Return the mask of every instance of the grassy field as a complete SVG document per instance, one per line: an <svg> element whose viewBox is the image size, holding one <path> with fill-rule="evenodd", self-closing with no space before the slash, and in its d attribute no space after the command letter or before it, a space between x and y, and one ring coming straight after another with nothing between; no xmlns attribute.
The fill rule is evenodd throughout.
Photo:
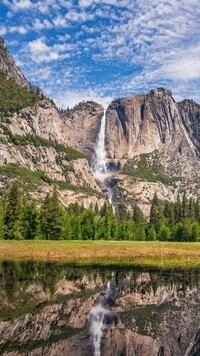
<svg viewBox="0 0 200 356"><path fill-rule="evenodd" d="M85 266L90 265L95 266L127 266L169 268L173 267L180 268L195 268L200 267L200 243L179 243L157 242L101 241L0 241L0 260L24 260L47 261L58 261L73 265Z"/></svg>

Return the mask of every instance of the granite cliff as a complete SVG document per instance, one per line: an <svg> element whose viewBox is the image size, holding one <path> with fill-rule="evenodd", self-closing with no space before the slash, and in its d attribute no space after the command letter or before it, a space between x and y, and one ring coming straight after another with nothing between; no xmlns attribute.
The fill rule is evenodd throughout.
<svg viewBox="0 0 200 356"><path fill-rule="evenodd" d="M107 110L106 139L106 148L109 165L117 171L114 175L113 185L116 203L123 199L127 200L129 206L132 199L139 202L139 205L147 215L149 204L156 190L161 199L175 200L178 192L181 193L186 190L187 194L195 197L200 196L199 175L199 124L200 106L191 100L185 100L179 103L176 103L170 91L163 88L157 88L144 95L138 95L116 100L110 104Z"/></svg>

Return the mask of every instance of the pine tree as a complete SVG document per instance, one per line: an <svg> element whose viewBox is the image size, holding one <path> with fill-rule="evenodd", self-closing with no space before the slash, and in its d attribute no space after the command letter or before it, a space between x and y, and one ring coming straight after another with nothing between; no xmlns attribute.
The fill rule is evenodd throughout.
<svg viewBox="0 0 200 356"><path fill-rule="evenodd" d="M175 224L179 222L181 219L181 208L182 210L180 196L178 193L177 200L174 205L174 222Z"/></svg>
<svg viewBox="0 0 200 356"><path fill-rule="evenodd" d="M196 200L195 203L195 219L199 224L200 222L200 205L198 200Z"/></svg>
<svg viewBox="0 0 200 356"><path fill-rule="evenodd" d="M200 226L197 221L196 221L192 223L191 230L190 241L192 242L196 242L200 240Z"/></svg>
<svg viewBox="0 0 200 356"><path fill-rule="evenodd" d="M6 203L5 208L4 222L5 226L5 239L19 239L21 238L20 227L20 221L22 208L21 203L21 195L18 184L17 182L13 183L8 194Z"/></svg>
<svg viewBox="0 0 200 356"><path fill-rule="evenodd" d="M164 206L164 208L163 212L164 216L167 220L167 223L171 228L174 224L174 204L168 201L165 201Z"/></svg>
<svg viewBox="0 0 200 356"><path fill-rule="evenodd" d="M26 204L25 204L22 209L21 222L21 226L20 228L22 237L25 239L34 239L38 236L39 230L39 226L38 213L35 202L30 203Z"/></svg>
<svg viewBox="0 0 200 356"><path fill-rule="evenodd" d="M185 242L190 241L191 237L191 226L190 222L186 219L183 220L179 222L173 227L172 232L172 240L174 241L181 242Z"/></svg>
<svg viewBox="0 0 200 356"><path fill-rule="evenodd" d="M152 203L150 213L150 224L154 226L156 233L158 233L161 226L163 222L163 213L161 205L159 202L156 192L155 191L154 197L152 201Z"/></svg>
<svg viewBox="0 0 200 356"><path fill-rule="evenodd" d="M146 234L146 240L149 241L156 241L156 235L157 237L156 232L154 226L149 225L151 226L150 227L147 231Z"/></svg>
<svg viewBox="0 0 200 356"><path fill-rule="evenodd" d="M4 221L4 213L3 202L1 198L0 201L0 239L3 239L4 237L5 230Z"/></svg>
<svg viewBox="0 0 200 356"><path fill-rule="evenodd" d="M94 218L94 214L92 210L88 209L84 211L81 218L81 235L83 240L89 240L87 239L94 240L95 238L95 229Z"/></svg>
<svg viewBox="0 0 200 356"><path fill-rule="evenodd" d="M188 217L191 222L194 222L195 218L195 201L190 197L188 205Z"/></svg>
<svg viewBox="0 0 200 356"><path fill-rule="evenodd" d="M80 216L73 215L71 218L70 225L71 223L71 230L70 230L68 231L68 235L70 232L71 231L71 239L75 240L79 240L83 239L82 232L81 223L82 217Z"/></svg>
<svg viewBox="0 0 200 356"><path fill-rule="evenodd" d="M63 210L60 205L59 199L58 198L58 194L55 188L51 197L48 193L42 205L41 211L40 218L41 229L42 237L47 240L59 240L63 238L64 228L64 214Z"/></svg>
<svg viewBox="0 0 200 356"><path fill-rule="evenodd" d="M183 218L187 218L188 216L188 202L185 191L182 198L181 211L181 217Z"/></svg>
<svg viewBox="0 0 200 356"><path fill-rule="evenodd" d="M171 232L169 227L164 224L161 227L157 237L159 241L169 241L171 236Z"/></svg>
<svg viewBox="0 0 200 356"><path fill-rule="evenodd" d="M143 214L140 208L135 204L134 206L133 213L133 220L137 226L144 222L144 219Z"/></svg>
<svg viewBox="0 0 200 356"><path fill-rule="evenodd" d="M69 215L66 211L63 218L64 229L63 230L63 237L65 240L69 240L73 239L73 233L72 222L73 216Z"/></svg>
<svg viewBox="0 0 200 356"><path fill-rule="evenodd" d="M136 240L143 241L147 240L146 239L146 237L145 226L143 225L139 226L138 227L136 230Z"/></svg>

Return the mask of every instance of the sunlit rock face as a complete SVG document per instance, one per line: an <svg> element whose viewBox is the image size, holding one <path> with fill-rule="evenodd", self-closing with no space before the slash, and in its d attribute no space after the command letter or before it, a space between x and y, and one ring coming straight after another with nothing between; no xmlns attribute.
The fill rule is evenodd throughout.
<svg viewBox="0 0 200 356"><path fill-rule="evenodd" d="M177 147L184 138L184 143L181 144L188 145L192 151L194 149L193 145L188 136L182 121L178 105L173 98L171 91L163 88L159 88L150 91L149 93L142 95L137 95L117 100L111 103L107 111L106 142L106 147L108 154L108 158L115 159L131 158L140 154L150 153L157 149L162 149L165 145L166 149L170 144L174 143Z"/></svg>
<svg viewBox="0 0 200 356"><path fill-rule="evenodd" d="M150 204L156 190L159 199L166 199L170 201L176 201L178 192L185 191L190 196L196 198L200 196L200 189L198 181L200 167L199 156L199 128L200 106L189 99L177 104L172 95L171 91L163 88L157 88L146 94L132 96L125 98L115 100L109 106L107 110L105 144L109 167L114 167L114 175L112 184L113 190L113 200L116 205L121 202L126 205L127 208L131 210L133 201L137 201L145 216L149 215Z"/></svg>
<svg viewBox="0 0 200 356"><path fill-rule="evenodd" d="M101 124L101 120L104 114L104 109L101 105L92 101L87 102L82 102L77 105L72 109L64 111L61 115L64 121L65 131L66 129L67 134L70 139L73 146L80 150L85 154L89 161L91 166L94 159L95 153L95 149L98 139Z"/></svg>
<svg viewBox="0 0 200 356"><path fill-rule="evenodd" d="M0 289L0 353L4 355L17 356L19 349L22 355L101 356L161 356L195 356L199 355L200 295L200 288L199 271L153 271L142 271L136 270L122 271L100 270L71 268L54 264L50 265L29 263L18 265L5 263L1 265ZM16 282L12 283L13 276Z"/></svg>

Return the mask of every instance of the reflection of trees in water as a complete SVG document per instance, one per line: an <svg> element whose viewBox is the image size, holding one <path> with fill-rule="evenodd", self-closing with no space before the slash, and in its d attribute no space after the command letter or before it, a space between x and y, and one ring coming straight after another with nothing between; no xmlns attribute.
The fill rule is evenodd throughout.
<svg viewBox="0 0 200 356"><path fill-rule="evenodd" d="M15 293L21 289L25 290L25 288L32 283L37 283L41 284L44 290L50 292L51 296L54 295L58 282L63 279L76 281L80 281L80 288L84 293L85 286L81 284L81 280L84 276L87 277L88 281L95 281L100 276L104 285L111 277L113 271L108 269L88 268L82 268L70 266L60 263L48 263L28 261L24 262L9 262L5 261L0 263L0 290L6 297L8 301L13 302L15 298ZM152 287L155 293L159 286L168 286L176 285L184 291L188 288L199 287L200 275L199 270L188 270L182 271L173 269L162 271L163 270L155 271L132 269L134 270L117 269L115 273L119 291L127 288L127 285L130 291L139 290L144 293ZM149 272L149 280L143 281L139 287L137 281L142 272Z"/></svg>

